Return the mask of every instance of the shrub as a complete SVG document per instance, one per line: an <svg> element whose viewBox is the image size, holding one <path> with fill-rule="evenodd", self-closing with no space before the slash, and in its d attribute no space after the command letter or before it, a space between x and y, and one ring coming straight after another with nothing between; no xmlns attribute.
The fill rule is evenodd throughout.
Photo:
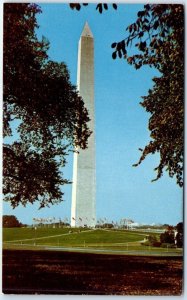
<svg viewBox="0 0 187 300"><path fill-rule="evenodd" d="M161 246L163 248L175 248L176 247L175 244L167 243L162 243Z"/></svg>
<svg viewBox="0 0 187 300"><path fill-rule="evenodd" d="M157 241L153 243L152 246L156 247L160 247L161 246L161 242Z"/></svg>
<svg viewBox="0 0 187 300"><path fill-rule="evenodd" d="M172 231L166 231L160 235L160 241L163 245L163 243L173 244L174 242L174 232Z"/></svg>

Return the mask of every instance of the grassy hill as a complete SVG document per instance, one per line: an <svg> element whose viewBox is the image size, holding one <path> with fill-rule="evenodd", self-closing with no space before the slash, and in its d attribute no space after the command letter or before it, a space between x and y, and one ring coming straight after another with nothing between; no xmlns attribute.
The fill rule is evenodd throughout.
<svg viewBox="0 0 187 300"><path fill-rule="evenodd" d="M76 228L43 228L38 227L36 230L33 228L3 228L3 249L30 249L35 250L36 248L41 250L45 249L49 250L53 248L66 251L72 251L95 252L99 251L105 253L125 253L148 254L153 254L157 255L165 253L173 255L177 254L181 255L183 251L176 249L157 248L143 245L141 244L148 232L139 232L109 229L94 229L84 228L80 229Z"/></svg>
<svg viewBox="0 0 187 300"><path fill-rule="evenodd" d="M89 230L91 229L86 229L78 230L80 229L57 228L37 228L37 230L30 228L5 228L3 231L3 242L13 242L17 243L21 242L29 244L33 244L33 242L44 245L51 245L72 246L82 246L86 244L94 246L94 245L113 244L119 243L122 244L130 242L135 242L140 241L144 239L145 235L131 232L107 230L101 229Z"/></svg>

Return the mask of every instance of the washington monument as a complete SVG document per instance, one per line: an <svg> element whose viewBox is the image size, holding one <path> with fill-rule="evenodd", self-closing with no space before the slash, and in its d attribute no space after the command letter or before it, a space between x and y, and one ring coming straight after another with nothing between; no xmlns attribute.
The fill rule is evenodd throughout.
<svg viewBox="0 0 187 300"><path fill-rule="evenodd" d="M74 227L85 226L94 227L96 223L95 193L96 189L95 154L95 127L94 98L94 44L93 35L89 27L87 21L82 32L79 42L78 51L77 85L78 89L84 101L86 107L88 111L90 119L89 124L89 129L93 132L89 138L88 143L88 148L84 150L77 149L79 153L74 152L73 175L72 197L71 218L71 226Z"/></svg>

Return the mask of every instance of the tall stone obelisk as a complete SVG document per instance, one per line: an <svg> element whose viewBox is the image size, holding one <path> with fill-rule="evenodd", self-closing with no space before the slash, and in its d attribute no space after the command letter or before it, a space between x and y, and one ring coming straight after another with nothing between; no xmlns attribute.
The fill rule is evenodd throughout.
<svg viewBox="0 0 187 300"><path fill-rule="evenodd" d="M94 227L96 223L96 219L95 194L96 190L95 145L95 126L94 97L94 42L93 35L89 27L87 21L79 40L78 55L77 84L79 92L83 99L89 114L90 120L88 125L92 133L88 141L88 148L84 150L77 149L79 153L74 153L73 176L72 198L71 217L71 227L81 227L83 226Z"/></svg>

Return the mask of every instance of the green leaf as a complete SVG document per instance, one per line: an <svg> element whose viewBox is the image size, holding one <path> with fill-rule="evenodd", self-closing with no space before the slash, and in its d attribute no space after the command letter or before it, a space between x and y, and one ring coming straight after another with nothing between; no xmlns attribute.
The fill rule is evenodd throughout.
<svg viewBox="0 0 187 300"><path fill-rule="evenodd" d="M114 48L116 47L117 43L115 42L113 43L112 43L111 47Z"/></svg>
<svg viewBox="0 0 187 300"><path fill-rule="evenodd" d="M142 30L139 34L139 38L142 37L143 37L144 33Z"/></svg>
<svg viewBox="0 0 187 300"><path fill-rule="evenodd" d="M74 9L75 7L74 3L71 3L69 4L71 9Z"/></svg>
<svg viewBox="0 0 187 300"><path fill-rule="evenodd" d="M131 33L133 28L133 24L131 24L128 28L130 33Z"/></svg>
<svg viewBox="0 0 187 300"><path fill-rule="evenodd" d="M76 10L80 11L79 10L81 9L81 5L80 4L76 4Z"/></svg>
<svg viewBox="0 0 187 300"><path fill-rule="evenodd" d="M145 15L145 12L143 11L139 11L137 15L139 18L140 18Z"/></svg>
<svg viewBox="0 0 187 300"><path fill-rule="evenodd" d="M112 58L115 59L116 59L117 56L116 51L112 53Z"/></svg>
<svg viewBox="0 0 187 300"><path fill-rule="evenodd" d="M120 50L119 49L118 54L119 58L122 58L122 54Z"/></svg>
<svg viewBox="0 0 187 300"><path fill-rule="evenodd" d="M150 6L151 5L148 4L144 5L144 8L147 10L151 9L150 8Z"/></svg>
<svg viewBox="0 0 187 300"><path fill-rule="evenodd" d="M146 41L142 42L140 42L139 45L139 49L140 51L144 51L146 47Z"/></svg>
<svg viewBox="0 0 187 300"><path fill-rule="evenodd" d="M102 13L102 4L98 4L96 7L96 10L99 10L99 13Z"/></svg>
<svg viewBox="0 0 187 300"><path fill-rule="evenodd" d="M158 20L156 20L153 26L154 29L156 30L158 28L159 24Z"/></svg>
<svg viewBox="0 0 187 300"><path fill-rule="evenodd" d="M115 10L117 10L117 4L113 3L112 5Z"/></svg>

